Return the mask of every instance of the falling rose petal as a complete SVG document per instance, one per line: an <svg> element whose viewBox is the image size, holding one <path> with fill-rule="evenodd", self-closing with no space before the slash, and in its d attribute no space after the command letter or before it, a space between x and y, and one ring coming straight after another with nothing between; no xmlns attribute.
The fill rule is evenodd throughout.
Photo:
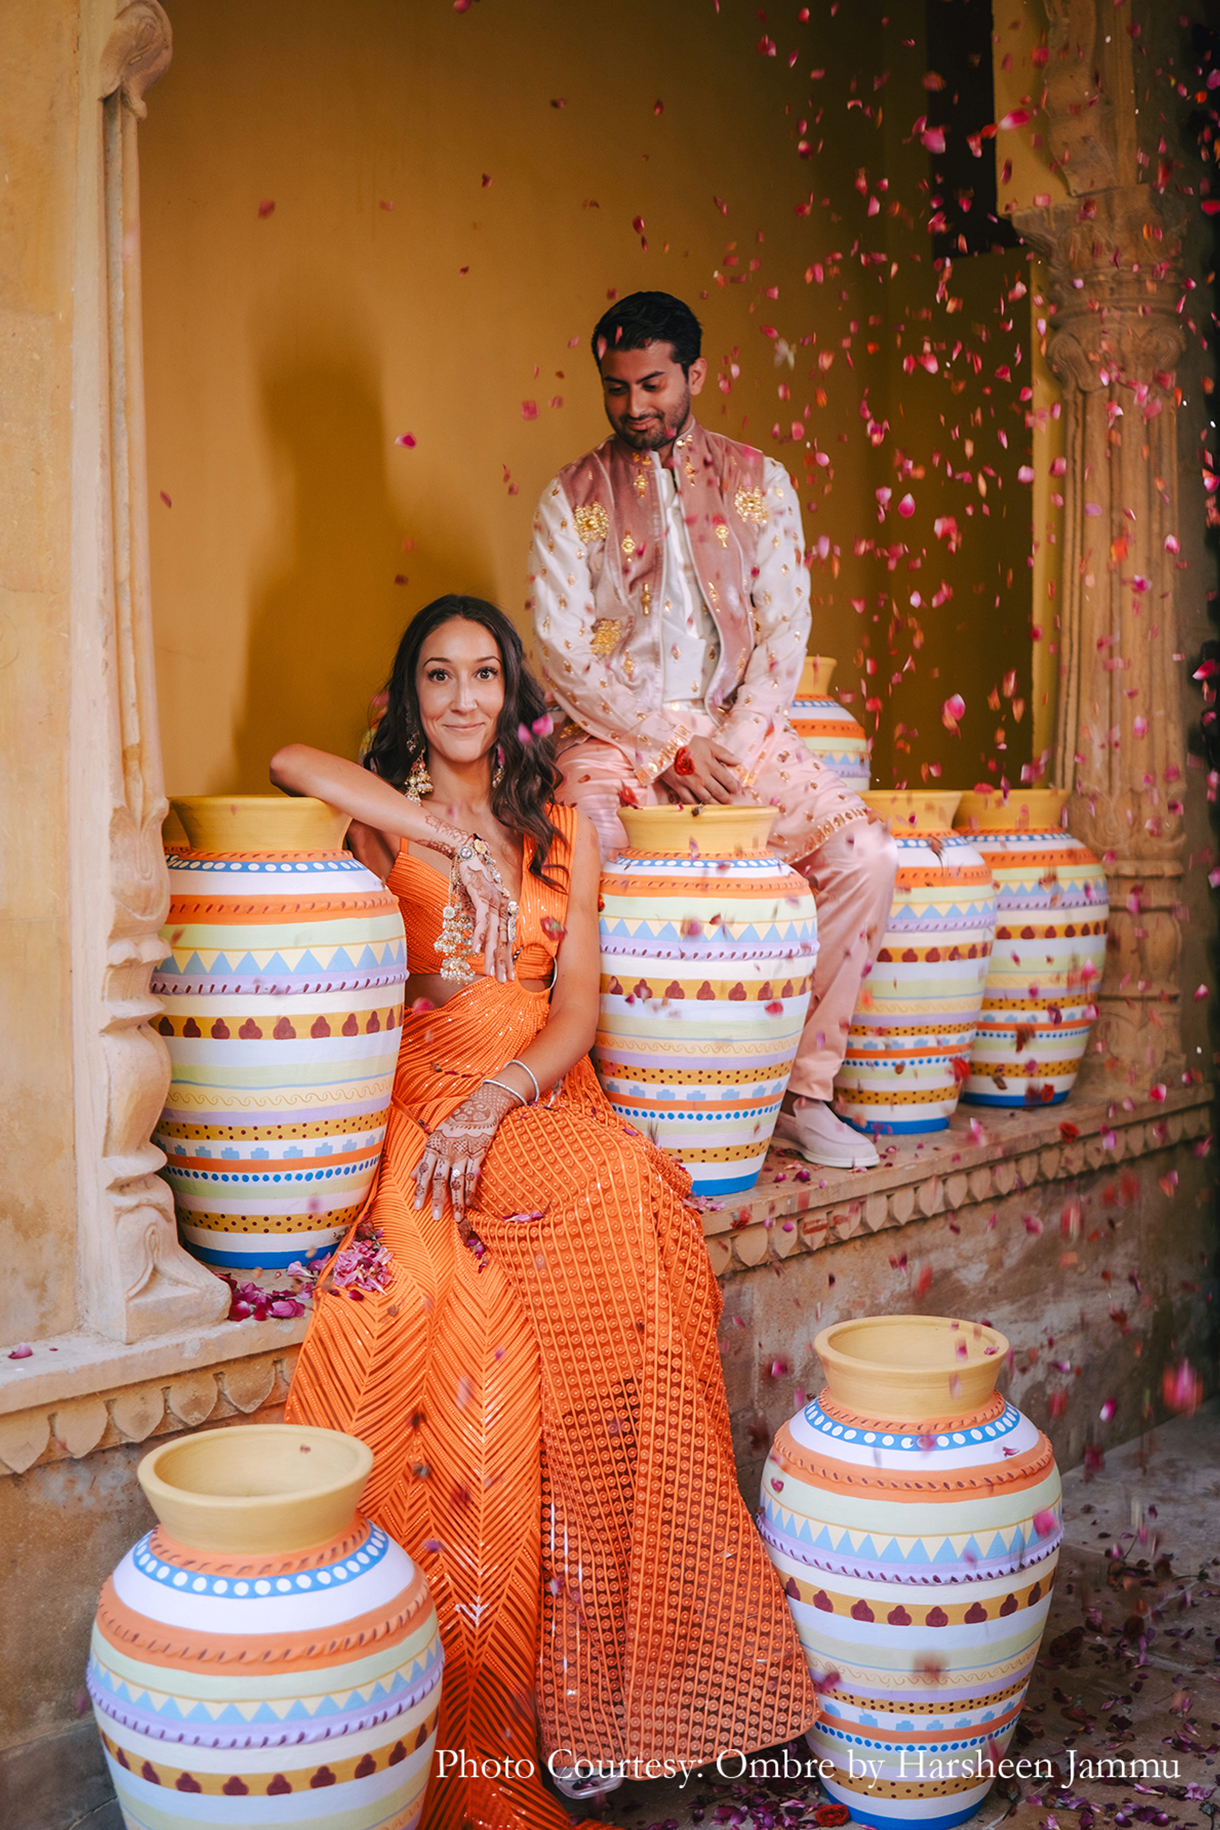
<svg viewBox="0 0 1220 1830"><path fill-rule="evenodd" d="M492 177L488 174L482 174L481 179L481 188L488 188L492 182Z"/></svg>
<svg viewBox="0 0 1220 1830"><path fill-rule="evenodd" d="M1192 1415L1202 1400L1203 1394L1203 1381L1184 1357L1176 1369L1166 1368L1162 1381L1162 1394L1167 1407L1178 1414Z"/></svg>
<svg viewBox="0 0 1220 1830"><path fill-rule="evenodd" d="M537 402L533 400L523 400L521 404L521 417L527 421L536 420L538 416L538 409Z"/></svg>
<svg viewBox="0 0 1220 1830"><path fill-rule="evenodd" d="M1194 1001L1198 1002L1204 1000L1210 995L1209 988L1206 984L1200 983L1193 995Z"/></svg>
<svg viewBox="0 0 1220 1830"><path fill-rule="evenodd" d="M1023 1218L1023 1223L1026 1231L1034 1237L1040 1237L1044 1231L1042 1221L1036 1216L1027 1213Z"/></svg>
<svg viewBox="0 0 1220 1830"><path fill-rule="evenodd" d="M161 501L169 508L172 508L172 499L166 491L162 490L159 493Z"/></svg>
<svg viewBox="0 0 1220 1830"><path fill-rule="evenodd" d="M517 733L518 739L523 745L528 747L533 742L533 735L530 729L523 723L519 723Z"/></svg>
<svg viewBox="0 0 1220 1830"><path fill-rule="evenodd" d="M1038 1536L1044 1538L1053 1534L1058 1529L1058 1521L1054 1511L1047 1509L1035 1513L1032 1520L1033 1527Z"/></svg>
<svg viewBox="0 0 1220 1830"><path fill-rule="evenodd" d="M550 735L554 728L554 723L550 713L545 713L532 723L531 729L536 736L543 737Z"/></svg>
<svg viewBox="0 0 1220 1830"><path fill-rule="evenodd" d="M274 211L276 206L274 200L264 200L259 203L257 210L258 218L268 218Z"/></svg>
<svg viewBox="0 0 1220 1830"><path fill-rule="evenodd" d="M632 219L632 226L636 233L643 235L645 232L645 223L643 217L638 215Z"/></svg>
<svg viewBox="0 0 1220 1830"><path fill-rule="evenodd" d="M1164 546L1165 550L1177 555L1180 550L1180 545L1176 536L1170 534L1165 537Z"/></svg>
<svg viewBox="0 0 1220 1830"><path fill-rule="evenodd" d="M898 504L898 514L907 520L915 514L915 501L912 495L908 493L902 497Z"/></svg>
<svg viewBox="0 0 1220 1830"><path fill-rule="evenodd" d="M413 434L408 433L404 433L397 436L393 442L397 445L409 449L415 448L417 442Z"/></svg>
<svg viewBox="0 0 1220 1830"><path fill-rule="evenodd" d="M1029 484L1034 482L1035 478L1035 471L1031 466L1023 465L1018 468L1018 481Z"/></svg>
<svg viewBox="0 0 1220 1830"><path fill-rule="evenodd" d="M1108 1422L1112 1420L1116 1410L1116 1401L1112 1398L1107 1398L1103 1403L1100 1409L1099 1414L1100 1420L1104 1422Z"/></svg>
<svg viewBox="0 0 1220 1830"><path fill-rule="evenodd" d="M1133 721L1133 732L1136 737L1142 737L1146 735L1148 728L1148 721L1143 715L1137 715Z"/></svg>
<svg viewBox="0 0 1220 1830"><path fill-rule="evenodd" d="M783 1015L783 1002L773 1001L768 1003L765 1007L766 1014L773 1016Z"/></svg>
<svg viewBox="0 0 1220 1830"><path fill-rule="evenodd" d="M953 694L942 704L942 723L950 732L958 733L959 723L965 712L965 703L960 694Z"/></svg>
<svg viewBox="0 0 1220 1830"><path fill-rule="evenodd" d="M659 98L654 104L653 111L655 116L660 116L664 110L664 102Z"/></svg>
<svg viewBox="0 0 1220 1830"><path fill-rule="evenodd" d="M935 154L943 154L946 149L945 130L941 127L933 127L924 131L921 137L921 143L928 152Z"/></svg>
<svg viewBox="0 0 1220 1830"><path fill-rule="evenodd" d="M1018 128L1028 123L1030 116L1029 111L1020 108L1007 112L997 123L999 128L1009 130Z"/></svg>

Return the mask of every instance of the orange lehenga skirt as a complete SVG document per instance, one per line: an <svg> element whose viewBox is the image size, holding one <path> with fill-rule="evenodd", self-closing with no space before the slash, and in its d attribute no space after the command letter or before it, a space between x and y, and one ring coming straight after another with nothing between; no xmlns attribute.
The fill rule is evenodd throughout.
<svg viewBox="0 0 1220 1830"><path fill-rule="evenodd" d="M376 1452L364 1507L425 1569L438 1610L446 1658L437 1749L462 1750L488 1777L433 1773L422 1820L426 1830L571 1830L571 1820L537 1776L538 1761L623 1763L643 1777L645 1761L697 1764L728 1750L767 1747L808 1728L818 1708L781 1587L738 1492L716 1330L721 1304L684 1172L616 1116L586 1059L570 1071L554 1104L515 1109L502 1123L484 1165L470 1219L486 1249L481 1261L460 1240L450 1212L415 1211L413 1172L429 1129L460 1104L478 1080L526 1049L548 1017L546 997L481 977L439 1009L407 1017L372 1217L394 1258L390 1286L360 1302L322 1293L293 1381L288 1418L355 1433Z"/></svg>

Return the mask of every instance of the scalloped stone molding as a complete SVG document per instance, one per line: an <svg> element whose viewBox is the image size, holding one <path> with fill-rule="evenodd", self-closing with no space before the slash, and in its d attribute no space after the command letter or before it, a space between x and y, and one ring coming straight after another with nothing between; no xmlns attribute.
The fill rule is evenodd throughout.
<svg viewBox="0 0 1220 1830"><path fill-rule="evenodd" d="M817 1169L785 1149L773 1150L750 1199L705 1210L702 1223L713 1270L722 1278L873 1233L968 1209L1040 1185L1073 1180L1171 1147L1196 1145L1209 1134L1210 1087L1168 1092L1164 1101L1133 1101L1129 1112L1107 1100L1033 1112L959 1112L948 1132L904 1143L880 1169L859 1174ZM38 1362L0 1363L0 1475L22 1472L44 1461L84 1457L96 1450L258 1411L283 1402L307 1319L263 1326L253 1341L247 1324L225 1324L200 1338L171 1342L172 1361L159 1344L134 1349L92 1342L93 1356L64 1337L65 1363L52 1368L46 1342L37 1347ZM125 1360L133 1371L144 1360L143 1377L117 1377ZM266 1345L269 1330L276 1330L279 1345ZM982 1126L983 1137L972 1136L971 1123ZM178 1367L182 1358L208 1362ZM21 1405L22 1386L34 1402Z"/></svg>
<svg viewBox="0 0 1220 1830"><path fill-rule="evenodd" d="M1203 1139L1209 1133L1210 1086L1168 1092L1164 1101L1132 1101L1128 1112L1115 1100L1094 1100L1033 1112L959 1108L948 1132L903 1143L880 1169L849 1175L808 1165L796 1154L772 1150L751 1200L704 1211L704 1233L714 1271L719 1278L850 1239L999 1199L1014 1192L1085 1175L1171 1146ZM983 1141L971 1135L971 1123L982 1126ZM1072 1126L1079 1135L1065 1138L1062 1126Z"/></svg>
<svg viewBox="0 0 1220 1830"><path fill-rule="evenodd" d="M223 1421L227 1417L252 1414L285 1402L299 1346L185 1371L174 1376L41 1405L0 1418L0 1474L22 1474L37 1464L69 1458L80 1459L95 1451Z"/></svg>

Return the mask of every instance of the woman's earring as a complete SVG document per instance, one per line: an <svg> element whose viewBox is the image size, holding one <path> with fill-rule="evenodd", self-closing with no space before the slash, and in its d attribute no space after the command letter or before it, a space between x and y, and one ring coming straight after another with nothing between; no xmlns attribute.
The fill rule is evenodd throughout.
<svg viewBox="0 0 1220 1830"><path fill-rule="evenodd" d="M505 768L502 758L496 763L491 776L491 788L493 792L499 788L504 780Z"/></svg>
<svg viewBox="0 0 1220 1830"><path fill-rule="evenodd" d="M414 802L418 802L433 792L433 786L428 771L425 751L415 760L402 791L406 798Z"/></svg>

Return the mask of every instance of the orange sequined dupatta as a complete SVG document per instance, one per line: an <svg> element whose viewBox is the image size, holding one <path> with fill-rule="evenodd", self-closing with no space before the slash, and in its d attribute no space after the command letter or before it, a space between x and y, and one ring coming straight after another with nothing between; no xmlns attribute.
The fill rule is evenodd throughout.
<svg viewBox="0 0 1220 1830"><path fill-rule="evenodd" d="M415 1211L412 1173L429 1129L460 1104L478 1080L527 1048L547 1019L546 997L481 977L439 1009L410 1016L404 1026L391 1118L371 1214L393 1256L389 1287L359 1302L335 1293L321 1295L289 1397L289 1418L349 1431L371 1443L377 1459L364 1506L425 1568L437 1606L446 1653L438 1749L423 1819L426 1830L570 1830L571 1821L538 1778L539 1744L556 1762L708 1761L727 1749L765 1747L800 1732L814 1720L817 1705L781 1588L737 1490L716 1330L720 1303L684 1172L618 1120L585 1059L569 1072L555 1103L514 1110L501 1125L483 1167L471 1220L486 1249L481 1261L460 1242L450 1212ZM554 898L522 895L522 949ZM421 877L411 872L411 923L422 933ZM563 829L568 856L575 816L556 808ZM445 879L425 872L442 900Z"/></svg>

